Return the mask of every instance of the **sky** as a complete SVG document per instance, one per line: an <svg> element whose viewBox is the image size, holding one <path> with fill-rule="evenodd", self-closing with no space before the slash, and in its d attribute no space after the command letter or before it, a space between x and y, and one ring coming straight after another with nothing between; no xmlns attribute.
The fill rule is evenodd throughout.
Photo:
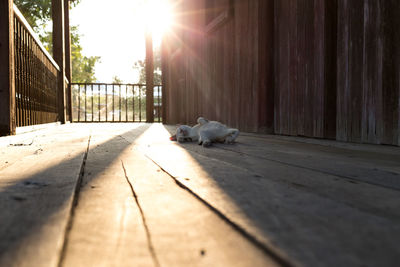
<svg viewBox="0 0 400 267"><path fill-rule="evenodd" d="M101 62L96 64L95 75L99 82L111 82L113 76L118 76L124 83L133 83L138 81L139 73L133 67L135 61L145 58L145 41L144 37L145 31L145 0L82 0L79 4L70 11L70 25L79 25L79 32L81 35L81 45L83 49L82 53L86 56L101 56ZM154 33L154 46L159 45L160 33ZM149 0L155 2L159 2L163 0Z"/></svg>

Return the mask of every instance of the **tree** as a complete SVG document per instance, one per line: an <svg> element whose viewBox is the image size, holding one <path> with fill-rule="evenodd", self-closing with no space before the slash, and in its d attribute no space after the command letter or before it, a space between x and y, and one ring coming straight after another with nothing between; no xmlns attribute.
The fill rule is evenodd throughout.
<svg viewBox="0 0 400 267"><path fill-rule="evenodd" d="M51 0L34 0L36 1L28 0L14 0L14 2L18 7L32 28L36 31L40 30L41 27L43 30L46 25L51 19ZM77 5L81 0L71 1L73 7Z"/></svg>
<svg viewBox="0 0 400 267"><path fill-rule="evenodd" d="M38 34L41 41L46 49L52 54L52 33L45 30L46 25L51 19L51 0L14 0L14 2L18 7L31 26ZM95 74L95 64L100 61L100 57L87 57L82 54L82 48L80 44L80 36L78 26L71 26L71 50L72 72L72 82L90 83L96 81ZM71 2L72 3L71 7L76 6L81 0L76 0Z"/></svg>
<svg viewBox="0 0 400 267"><path fill-rule="evenodd" d="M154 49L154 84L156 85L160 85L161 83L161 50L159 47ZM139 60L135 62L134 63L133 68L139 70L139 83L144 84L146 83L146 76L145 61L143 60Z"/></svg>
<svg viewBox="0 0 400 267"><path fill-rule="evenodd" d="M95 72L95 67L96 63L100 62L100 56L89 57L83 56L82 52L82 48L80 44L80 36L78 32L78 26L71 26L71 50L72 72L72 82L81 83L90 83L96 81Z"/></svg>
<svg viewBox="0 0 400 267"><path fill-rule="evenodd" d="M124 82L116 75L112 77L112 83L115 84L121 84Z"/></svg>

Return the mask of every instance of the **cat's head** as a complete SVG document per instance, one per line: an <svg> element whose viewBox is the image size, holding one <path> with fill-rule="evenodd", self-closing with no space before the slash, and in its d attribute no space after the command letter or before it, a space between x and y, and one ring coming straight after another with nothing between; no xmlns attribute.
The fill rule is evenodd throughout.
<svg viewBox="0 0 400 267"><path fill-rule="evenodd" d="M181 137L185 137L189 135L191 127L186 125L182 125L177 128L176 133L177 138Z"/></svg>
<svg viewBox="0 0 400 267"><path fill-rule="evenodd" d="M180 125L176 130L176 134L170 137L170 140L173 141L180 141L185 139L185 137L189 136L190 131L191 127L186 125Z"/></svg>

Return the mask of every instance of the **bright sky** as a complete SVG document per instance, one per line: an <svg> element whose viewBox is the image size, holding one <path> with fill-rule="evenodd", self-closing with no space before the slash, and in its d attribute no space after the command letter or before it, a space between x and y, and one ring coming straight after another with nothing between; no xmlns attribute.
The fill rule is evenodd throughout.
<svg viewBox="0 0 400 267"><path fill-rule="evenodd" d="M138 72L133 67L135 61L145 58L145 38L144 40L145 28L146 0L82 0L79 4L70 11L70 21L71 25L79 25L79 31L81 35L81 44L84 56L101 56L101 62L96 65L96 77L99 82L111 82L113 76L118 76L123 82L132 83L137 82L138 78ZM168 0L147 0L152 3L153 16L159 18L153 21L153 27L169 24L165 15L159 15L165 13L165 2ZM153 35L155 46L159 45L161 30L157 30Z"/></svg>

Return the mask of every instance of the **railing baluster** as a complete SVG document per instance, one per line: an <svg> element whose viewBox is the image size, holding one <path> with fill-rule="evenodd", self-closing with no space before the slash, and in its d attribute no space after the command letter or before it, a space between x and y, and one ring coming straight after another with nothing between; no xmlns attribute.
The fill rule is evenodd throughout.
<svg viewBox="0 0 400 267"><path fill-rule="evenodd" d="M94 105L93 96L93 84L91 84L91 120L93 123L94 115L94 107L93 103Z"/></svg>
<svg viewBox="0 0 400 267"><path fill-rule="evenodd" d="M158 122L160 122L160 88L161 87L157 86L157 103L158 101L157 106L157 110Z"/></svg>
<svg viewBox="0 0 400 267"><path fill-rule="evenodd" d="M15 64L15 76L16 118L18 127L44 123L53 122L57 120L57 114L55 98L56 90L54 81L56 80L58 69L57 65L48 53L43 47L31 28L15 5L14 6L14 42Z"/></svg>
<svg viewBox="0 0 400 267"><path fill-rule="evenodd" d="M78 84L78 122L80 122L81 105L81 88ZM71 87L72 89L72 84Z"/></svg>
<svg viewBox="0 0 400 267"><path fill-rule="evenodd" d="M135 119L135 85L132 85L132 120L134 123Z"/></svg>
<svg viewBox="0 0 400 267"><path fill-rule="evenodd" d="M105 88L105 108L106 114L105 118L106 117L105 121L108 121L108 86L106 83Z"/></svg>
<svg viewBox="0 0 400 267"><path fill-rule="evenodd" d="M21 122L20 101L20 93L21 95L20 88L20 78L19 80L20 74L20 68L21 64L20 61L21 57L20 46L21 48L20 41L20 25L18 22L16 17L14 17L14 21L15 37L14 36L16 48L15 50L16 70L15 74L16 76L15 82L16 84L15 88L16 92L16 107L17 117L16 115L17 121L17 126L21 126Z"/></svg>
<svg viewBox="0 0 400 267"><path fill-rule="evenodd" d="M101 85L99 85L98 90L98 96L99 94L98 98L99 100L98 107L99 123L101 121L101 117L100 104L101 99L100 98L100 93Z"/></svg>
<svg viewBox="0 0 400 267"><path fill-rule="evenodd" d="M87 86L85 83L85 122L87 122Z"/></svg>
<svg viewBox="0 0 400 267"><path fill-rule="evenodd" d="M121 123L121 115L122 117L121 111L122 107L121 109L121 85L119 85L119 120Z"/></svg>
<svg viewBox="0 0 400 267"><path fill-rule="evenodd" d="M139 121L141 122L142 121L141 116L141 112L142 114L141 109L141 89L142 89L140 85L139 87L139 96L138 94L139 102Z"/></svg>
<svg viewBox="0 0 400 267"><path fill-rule="evenodd" d="M33 123L33 98L32 77L32 41L29 35L28 36L27 40L28 46L28 65L27 63L28 71L28 89L29 87L28 94L28 102L29 112L29 116L28 121L29 119L29 125L32 125Z"/></svg>
<svg viewBox="0 0 400 267"><path fill-rule="evenodd" d="M25 81L26 75L26 57L25 53L26 49L25 42L25 32L26 31L22 30L22 36L21 34L22 40L22 85L23 83L22 90L22 126L26 126L26 120L27 116L25 104L26 104L25 98L26 96L26 79Z"/></svg>
<svg viewBox="0 0 400 267"><path fill-rule="evenodd" d="M73 98L74 102L78 101L78 103L73 103L73 107L78 107L78 117L72 117L73 121L83 122L83 114L81 115L84 109L84 122L142 122L145 118L143 115L143 108L146 106L142 103L145 97L144 91L145 85L143 84L116 84L94 83L72 83L70 87L74 88L74 92L78 91L78 97ZM155 103L154 112L158 113L158 117L155 121L161 122L162 103L161 90L161 85L155 85L155 91L157 95L154 99ZM89 113L87 112L88 108L88 90L91 94L90 99ZM94 119L96 113L93 108L98 108L98 120ZM109 110L109 104L112 109L112 116L108 116ZM130 118L129 108L132 108L132 120ZM110 92L111 99L109 102L109 87L111 87L112 93ZM84 107L83 109L83 91L84 89ZM88 114L91 114L92 118L88 120ZM114 118L116 113L119 118ZM115 99L118 96L118 104ZM105 118L101 115L105 112ZM94 101L98 101L99 102L95 105ZM132 100L132 105L128 104ZM96 92L98 96L93 95ZM138 100L138 104L134 103ZM72 113L75 116L76 112Z"/></svg>
<svg viewBox="0 0 400 267"><path fill-rule="evenodd" d="M113 96L112 94L113 100L113 122L114 120L114 91L115 93L114 87L114 83L113 85Z"/></svg>
<svg viewBox="0 0 400 267"><path fill-rule="evenodd" d="M126 93L125 98L126 102L125 106L126 104L126 122L128 122L128 85L125 85Z"/></svg>

